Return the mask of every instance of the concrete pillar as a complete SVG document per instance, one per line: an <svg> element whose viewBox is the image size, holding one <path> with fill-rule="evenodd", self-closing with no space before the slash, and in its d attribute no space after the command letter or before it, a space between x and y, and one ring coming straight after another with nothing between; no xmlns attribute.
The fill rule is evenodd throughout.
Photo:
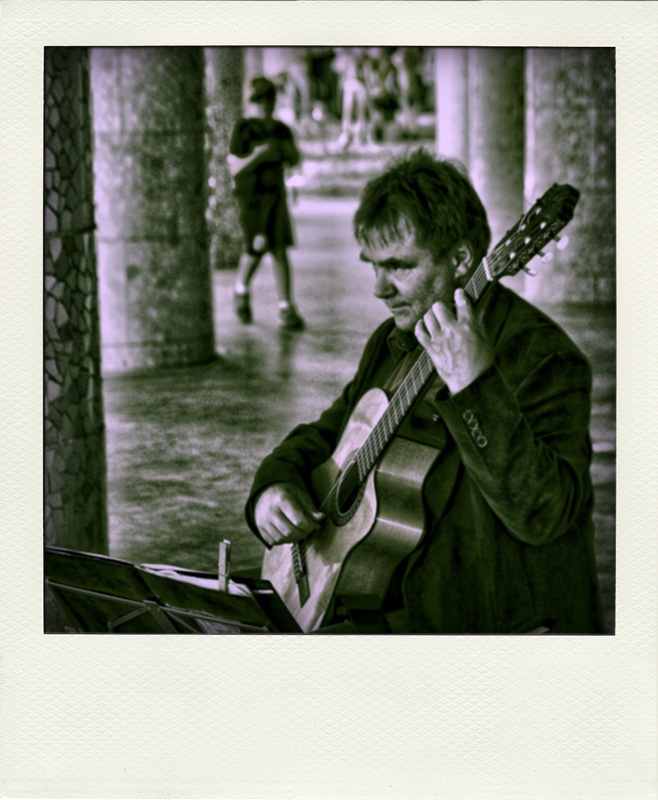
<svg viewBox="0 0 658 800"><path fill-rule="evenodd" d="M457 159L468 168L469 154L468 105L468 48L436 48L434 61L435 69L436 145L438 154L445 158Z"/></svg>
<svg viewBox="0 0 658 800"><path fill-rule="evenodd" d="M230 137L236 122L243 113L244 58L243 47L209 47L205 49L205 65L208 127L206 141L208 160L208 178L209 194L207 217L210 240L210 264L213 269L235 269L244 246L244 238L240 227L238 206L233 195L233 183L227 167L226 158L229 152Z"/></svg>
<svg viewBox="0 0 658 800"><path fill-rule="evenodd" d="M104 424L100 367L100 337L98 313L92 174L92 138L89 99L89 66L87 48L49 48L45 50L45 115L44 234L45 314L44 339L45 373L45 539L48 544L107 554L106 468Z"/></svg>
<svg viewBox="0 0 658 800"><path fill-rule="evenodd" d="M212 359L215 355L211 287L205 214L206 192L204 141L205 115L203 50L191 47L119 48L92 48L91 55L95 145L94 168L96 177L95 196L97 212L103 370L114 372L150 367L194 364Z"/></svg>
<svg viewBox="0 0 658 800"><path fill-rule="evenodd" d="M548 303L568 300L601 304L613 303L615 299L615 274L616 252L615 226L615 58L614 49L544 48L527 50L527 94L526 195L533 200L540 196L554 183L570 183L582 192L574 217L565 230L570 246L563 251L553 248L554 256L550 263L541 265L535 278L527 281L528 295L533 299Z"/></svg>
<svg viewBox="0 0 658 800"><path fill-rule="evenodd" d="M468 48L469 97L469 171L474 184L487 210L492 234L492 247L498 242L509 228L515 224L525 209L524 202L524 53L522 48ZM523 272L517 278L504 281L521 292L523 285Z"/></svg>
<svg viewBox="0 0 658 800"><path fill-rule="evenodd" d="M437 150L441 156L458 159L466 166L472 181L486 208L492 233L493 247L524 212L524 53L522 48L437 48L435 62ZM504 282L519 292L523 292L524 276L522 272L514 278L505 278Z"/></svg>

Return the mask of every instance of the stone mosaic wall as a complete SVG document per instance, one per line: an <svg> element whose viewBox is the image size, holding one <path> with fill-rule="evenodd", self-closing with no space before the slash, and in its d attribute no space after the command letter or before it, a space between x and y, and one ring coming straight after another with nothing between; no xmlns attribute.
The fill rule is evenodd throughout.
<svg viewBox="0 0 658 800"><path fill-rule="evenodd" d="M46 48L45 53L44 289L45 445L45 535L47 544L107 553L106 471L104 424L100 369L100 348L92 186L92 160L88 54L86 48Z"/></svg>
<svg viewBox="0 0 658 800"><path fill-rule="evenodd" d="M206 139L206 154L208 166L208 184L209 192L207 218L210 240L210 263L212 269L235 269L244 246L244 240L239 222L238 207L233 195L233 186L226 162L229 151L230 138L235 124L243 113L244 58L243 47L210 47L205 49L205 68L208 129Z"/></svg>
<svg viewBox="0 0 658 800"><path fill-rule="evenodd" d="M569 247L562 252L553 247L554 259L548 264L543 264L537 269L538 275L525 283L532 298L546 302L574 301L601 304L614 303L616 294L615 179L615 57L613 49L546 49L530 49L527 54L527 86L526 195L534 200L554 183L570 183L582 192L573 220L565 231L570 239Z"/></svg>
<svg viewBox="0 0 658 800"><path fill-rule="evenodd" d="M109 48L91 49L91 68L95 147L94 162L103 364L104 372L199 363L215 356L211 286L205 213L206 208L204 60L202 48Z"/></svg>

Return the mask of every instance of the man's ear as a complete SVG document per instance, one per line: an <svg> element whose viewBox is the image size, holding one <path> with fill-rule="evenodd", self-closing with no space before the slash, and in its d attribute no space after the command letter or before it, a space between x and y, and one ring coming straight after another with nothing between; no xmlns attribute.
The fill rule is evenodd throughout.
<svg viewBox="0 0 658 800"><path fill-rule="evenodd" d="M470 242L461 242L454 246L451 253L451 264L453 268L455 279L463 279L472 271L474 264L474 260L473 251Z"/></svg>

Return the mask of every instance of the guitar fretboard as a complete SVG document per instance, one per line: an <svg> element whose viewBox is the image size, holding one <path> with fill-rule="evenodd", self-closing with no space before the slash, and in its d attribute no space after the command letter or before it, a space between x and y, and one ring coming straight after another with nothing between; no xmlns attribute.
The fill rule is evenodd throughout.
<svg viewBox="0 0 658 800"><path fill-rule="evenodd" d="M366 441L362 446L356 456L360 481L364 480L377 462L383 451L405 416L435 371L432 361L427 352L423 351L392 398L386 410L371 432ZM490 281L489 263L497 257L497 247L491 257L483 260L465 287L465 291L474 303L479 300Z"/></svg>

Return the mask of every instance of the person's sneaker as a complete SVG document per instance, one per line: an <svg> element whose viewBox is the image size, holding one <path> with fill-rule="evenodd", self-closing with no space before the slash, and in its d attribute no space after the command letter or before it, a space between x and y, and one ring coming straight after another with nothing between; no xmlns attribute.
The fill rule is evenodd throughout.
<svg viewBox="0 0 658 800"><path fill-rule="evenodd" d="M239 293L234 290L233 295L233 302L234 312L243 324L247 324L251 323L253 319L249 292Z"/></svg>
<svg viewBox="0 0 658 800"><path fill-rule="evenodd" d="M305 325L304 321L293 305L288 305L282 308L279 308L279 327L284 330L293 331L300 331L304 329Z"/></svg>

